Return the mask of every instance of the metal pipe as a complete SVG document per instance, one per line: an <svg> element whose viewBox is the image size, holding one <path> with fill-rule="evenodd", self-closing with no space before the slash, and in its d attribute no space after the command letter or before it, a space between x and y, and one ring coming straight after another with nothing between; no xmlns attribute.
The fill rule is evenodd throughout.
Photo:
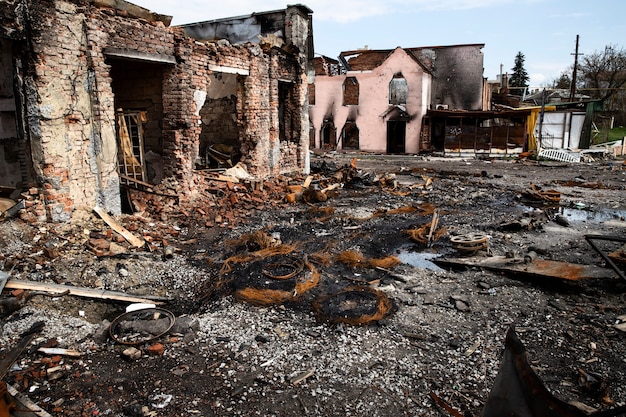
<svg viewBox="0 0 626 417"><path fill-rule="evenodd" d="M604 259L606 263L610 265L613 270L623 279L626 280L626 276L614 262L596 246L593 240L602 240L622 242L626 242L626 238L619 237L613 236L591 235L586 235L584 236L587 241L598 254Z"/></svg>

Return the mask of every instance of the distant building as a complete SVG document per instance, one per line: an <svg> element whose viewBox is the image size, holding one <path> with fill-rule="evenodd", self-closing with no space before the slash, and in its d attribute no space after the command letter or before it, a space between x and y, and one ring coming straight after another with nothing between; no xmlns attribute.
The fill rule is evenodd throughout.
<svg viewBox="0 0 626 417"><path fill-rule="evenodd" d="M390 50L359 50L342 52L337 61L323 56L315 58L315 85L309 87L310 143L311 148L334 149L352 149L371 152L394 153L416 153L430 149L430 137L424 135L422 123L429 110L460 110L481 111L489 107L490 91L483 77L483 44L409 48L397 48Z"/></svg>

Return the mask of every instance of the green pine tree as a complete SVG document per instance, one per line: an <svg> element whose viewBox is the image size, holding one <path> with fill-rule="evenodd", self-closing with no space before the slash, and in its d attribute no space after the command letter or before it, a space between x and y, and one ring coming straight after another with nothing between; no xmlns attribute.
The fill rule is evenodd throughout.
<svg viewBox="0 0 626 417"><path fill-rule="evenodd" d="M529 76L524 66L525 56L521 51L516 54L514 63L514 67L512 69L512 74L509 81L509 87L517 87L519 88L528 87Z"/></svg>

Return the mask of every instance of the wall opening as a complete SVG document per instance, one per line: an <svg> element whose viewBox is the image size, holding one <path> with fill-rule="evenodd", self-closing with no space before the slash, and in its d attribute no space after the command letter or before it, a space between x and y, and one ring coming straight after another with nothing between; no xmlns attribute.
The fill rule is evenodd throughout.
<svg viewBox="0 0 626 417"><path fill-rule="evenodd" d="M406 105L408 96L408 85L406 80L401 73L397 73L392 79L389 84L389 104L396 105Z"/></svg>
<svg viewBox="0 0 626 417"><path fill-rule="evenodd" d="M336 128L332 120L326 120L321 128L321 148L325 149L336 150Z"/></svg>
<svg viewBox="0 0 626 417"><path fill-rule="evenodd" d="M197 168L218 168L234 166L241 159L240 146L240 125L238 119L238 92L242 90L242 82L243 78L236 74L215 72L209 76L210 81L205 102L200 111L202 127L199 142L199 151L200 159Z"/></svg>
<svg viewBox="0 0 626 417"><path fill-rule="evenodd" d="M343 87L343 105L359 105L359 85L358 80L354 77L348 77L344 80Z"/></svg>
<svg viewBox="0 0 626 417"><path fill-rule="evenodd" d="M27 187L34 178L30 148L23 131L23 125L20 118L20 105L19 94L15 93L22 88L16 83L22 78L17 76L16 56L17 44L12 40L0 38L0 197L17 199L21 190Z"/></svg>
<svg viewBox="0 0 626 417"><path fill-rule="evenodd" d="M356 122L352 121L347 121L344 126L342 132L342 147L346 149L359 150L359 136L360 132Z"/></svg>
<svg viewBox="0 0 626 417"><path fill-rule="evenodd" d="M308 83L308 101L309 105L315 105L315 98L316 100L315 93L315 85L314 83L310 83L309 85Z"/></svg>
<svg viewBox="0 0 626 417"><path fill-rule="evenodd" d="M110 59L111 69L112 86L115 100L118 153L118 168L121 185L133 186L142 185L140 183L159 184L163 177L162 157L163 153L162 132L163 106L162 99L163 65L130 60Z"/></svg>
<svg viewBox="0 0 626 417"><path fill-rule="evenodd" d="M316 134L315 127L312 122L309 122L309 148L311 149L315 149L316 147L316 137L315 132Z"/></svg>
<svg viewBox="0 0 626 417"><path fill-rule="evenodd" d="M282 142L288 142L299 143L300 139L299 135L300 125L300 118L298 102L297 102L294 82L279 81L278 85L279 105L278 109L279 113L279 140Z"/></svg>
<svg viewBox="0 0 626 417"><path fill-rule="evenodd" d="M387 121L387 153L405 153L406 133L406 121Z"/></svg>

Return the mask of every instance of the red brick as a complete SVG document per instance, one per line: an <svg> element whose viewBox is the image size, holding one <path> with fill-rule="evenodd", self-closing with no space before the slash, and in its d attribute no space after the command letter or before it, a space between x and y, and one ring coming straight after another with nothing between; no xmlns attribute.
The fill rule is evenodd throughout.
<svg viewBox="0 0 626 417"><path fill-rule="evenodd" d="M156 356L160 356L164 354L164 345L160 343L155 343L147 348L147 352L149 355Z"/></svg>

